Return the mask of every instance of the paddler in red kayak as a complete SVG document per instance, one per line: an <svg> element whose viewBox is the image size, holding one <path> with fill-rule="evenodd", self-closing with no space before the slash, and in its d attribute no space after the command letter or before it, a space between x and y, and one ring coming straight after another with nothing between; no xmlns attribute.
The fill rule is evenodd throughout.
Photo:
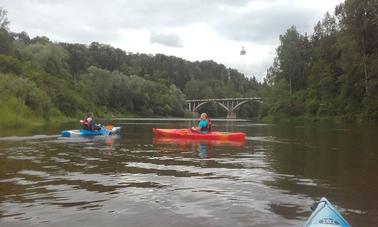
<svg viewBox="0 0 378 227"><path fill-rule="evenodd" d="M202 113L200 117L201 118L199 122L198 127L193 126L191 129L193 131L201 133L208 133L211 129L211 123L210 119L207 118L207 114L206 113Z"/></svg>

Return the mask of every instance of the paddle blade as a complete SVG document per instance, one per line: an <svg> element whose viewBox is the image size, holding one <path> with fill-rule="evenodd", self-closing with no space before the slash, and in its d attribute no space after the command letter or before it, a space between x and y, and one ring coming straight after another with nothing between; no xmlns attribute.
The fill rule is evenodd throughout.
<svg viewBox="0 0 378 227"><path fill-rule="evenodd" d="M106 125L105 128L106 126L107 130L112 131L113 127L113 125Z"/></svg>

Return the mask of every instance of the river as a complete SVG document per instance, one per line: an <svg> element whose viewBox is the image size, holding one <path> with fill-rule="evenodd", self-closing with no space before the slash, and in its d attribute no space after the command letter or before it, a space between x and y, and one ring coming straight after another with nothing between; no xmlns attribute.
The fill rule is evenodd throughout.
<svg viewBox="0 0 378 227"><path fill-rule="evenodd" d="M213 130L228 131L243 131L247 133L246 143L198 143L194 141L175 141L153 139L152 128L186 128L194 123L190 121L154 119L114 119L110 122L123 127L120 136L85 138L59 138L60 129L74 128L75 125L47 126L30 130L2 130L0 140L0 226L144 226L184 226L302 226L311 213L310 207L315 200L326 197L335 205L352 226L378 226L378 126L338 125L311 125L305 126L258 124L247 121L213 121Z"/></svg>

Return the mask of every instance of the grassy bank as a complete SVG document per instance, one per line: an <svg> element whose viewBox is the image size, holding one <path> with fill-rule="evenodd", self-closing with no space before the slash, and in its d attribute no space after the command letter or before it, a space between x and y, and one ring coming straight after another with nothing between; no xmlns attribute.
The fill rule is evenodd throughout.
<svg viewBox="0 0 378 227"><path fill-rule="evenodd" d="M55 116L48 119L44 119L43 117L35 116L27 116L12 112L1 110L0 111L0 128L4 129L5 128L16 128L33 127L54 123L58 123L71 122L75 120L74 118L71 118L63 116Z"/></svg>
<svg viewBox="0 0 378 227"><path fill-rule="evenodd" d="M22 103L13 103L8 101L7 103L0 104L0 128L4 129L15 128L25 128L36 127L41 126L47 124L59 124L72 122L76 122L79 120L84 118L85 114L84 112L79 116L71 117L65 116L58 112L53 113L51 117L45 118L44 117L32 112L31 110ZM121 118L128 118L139 117L136 113L104 112L95 113L95 118L98 119Z"/></svg>

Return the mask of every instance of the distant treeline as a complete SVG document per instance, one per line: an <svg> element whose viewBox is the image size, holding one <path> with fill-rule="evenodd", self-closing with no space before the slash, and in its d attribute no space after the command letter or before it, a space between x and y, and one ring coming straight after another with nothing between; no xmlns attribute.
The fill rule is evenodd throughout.
<svg viewBox="0 0 378 227"><path fill-rule="evenodd" d="M185 115L185 99L261 96L265 105L247 104L238 110L238 116L252 118L279 119L304 118L317 119L338 118L345 120L369 119L378 121L378 6L376 0L347 0L335 8L335 15L326 14L324 18L316 24L313 35L300 35L294 26L288 29L280 38L281 43L277 49L277 55L272 66L268 69L266 79L261 83L221 64L212 61L192 62L180 58L160 54L152 55L130 53L123 50L95 42L89 45L51 42L47 37L30 38L25 32L17 33L9 31L6 9L0 8L0 126L12 126L32 121L82 117L86 111L93 111L98 116L114 115L163 116L175 116L180 117ZM206 104L203 109L213 117L226 115L222 108L214 104Z"/></svg>

